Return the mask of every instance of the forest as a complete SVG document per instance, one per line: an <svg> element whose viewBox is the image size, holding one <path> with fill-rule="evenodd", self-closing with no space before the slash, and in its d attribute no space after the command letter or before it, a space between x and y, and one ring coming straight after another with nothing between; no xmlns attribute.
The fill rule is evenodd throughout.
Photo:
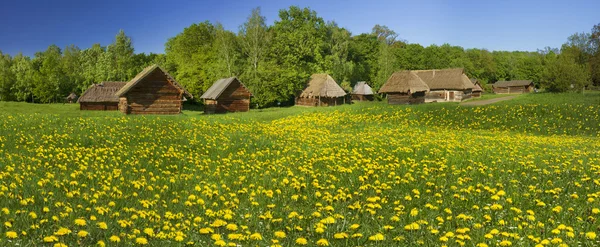
<svg viewBox="0 0 600 247"><path fill-rule="evenodd" d="M449 44L424 46L404 40L400 34L384 25L375 25L370 33L353 34L333 21L327 21L311 9L293 6L281 10L273 25L269 26L259 7L253 10L237 32L225 30L221 24L208 22L194 23L166 41L164 54L154 54L136 53L132 40L122 29L118 32L113 42L105 46L97 44L85 49L72 45L62 48L52 44L44 51L36 52L32 58L21 54L13 56L0 52L0 101L23 101L41 103L63 102L65 97L73 92L79 95L94 83L105 81L128 81L149 64L159 64L197 98L219 78L237 76L253 93L253 107L266 107L276 104L292 104L294 95L301 90L312 73L328 73L348 91L357 81L368 81L376 91L393 72L398 70L437 69L462 67L470 78L478 78L489 91L489 84L501 80L532 79L538 88L552 92L576 91L600 87L600 24L594 26L589 33L583 32L566 37L566 42L559 48L545 47L534 52L526 51L491 51L484 49L467 49Z"/></svg>

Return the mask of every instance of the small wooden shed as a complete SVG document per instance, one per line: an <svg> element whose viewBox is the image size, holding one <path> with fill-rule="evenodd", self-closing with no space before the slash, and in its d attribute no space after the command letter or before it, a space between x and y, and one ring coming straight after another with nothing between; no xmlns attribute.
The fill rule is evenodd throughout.
<svg viewBox="0 0 600 247"><path fill-rule="evenodd" d="M313 74L310 79L306 85L304 90L296 97L296 105L309 106L334 106L341 105L346 103L346 98L347 92L338 85L332 77L327 74Z"/></svg>
<svg viewBox="0 0 600 247"><path fill-rule="evenodd" d="M100 82L102 83L94 84L91 86L81 95L77 101L80 105L80 110L118 110L119 98L115 94L118 90L122 88L127 82Z"/></svg>
<svg viewBox="0 0 600 247"><path fill-rule="evenodd" d="M193 96L177 83L173 77L169 75L166 71L157 65L152 65L146 68L114 94L119 98L118 109L125 114L177 114L181 113L184 96L192 100Z"/></svg>
<svg viewBox="0 0 600 247"><path fill-rule="evenodd" d="M359 81L354 87L351 96L352 100L363 101L373 101L374 97L374 94L371 87L364 81Z"/></svg>
<svg viewBox="0 0 600 247"><path fill-rule="evenodd" d="M412 71L399 71L392 74L385 84L380 88L379 93L384 93L387 94L388 104L417 104L425 102L425 95L429 90L429 88L425 82Z"/></svg>
<svg viewBox="0 0 600 247"><path fill-rule="evenodd" d="M69 94L66 98L66 99L68 103L73 103L77 101L78 97L75 93L74 94L73 92Z"/></svg>
<svg viewBox="0 0 600 247"><path fill-rule="evenodd" d="M205 107L204 109L205 113L243 112L247 112L250 108L250 98L252 95L248 88L236 77L231 77L229 78L223 78L216 81L200 98L204 100Z"/></svg>
<svg viewBox="0 0 600 247"><path fill-rule="evenodd" d="M455 68L453 69L416 70L414 72L427 84L430 89L425 98L425 102L458 102L470 98L474 87L469 78L465 74L463 68Z"/></svg>
<svg viewBox="0 0 600 247"><path fill-rule="evenodd" d="M474 86L472 92L472 97L476 98L481 97L482 93L483 93L483 89L479 80L477 79L472 78L470 79Z"/></svg>
<svg viewBox="0 0 600 247"><path fill-rule="evenodd" d="M501 94L514 94L529 93L534 91L534 85L532 81L533 80L515 80L511 81L499 81L493 84L493 87L494 93Z"/></svg>

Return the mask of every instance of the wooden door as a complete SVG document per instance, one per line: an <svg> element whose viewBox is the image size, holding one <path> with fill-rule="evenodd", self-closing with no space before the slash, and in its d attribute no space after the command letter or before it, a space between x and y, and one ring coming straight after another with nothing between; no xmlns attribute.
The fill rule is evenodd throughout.
<svg viewBox="0 0 600 247"><path fill-rule="evenodd" d="M450 92L449 93L449 100L454 100L454 93L456 93L452 91Z"/></svg>

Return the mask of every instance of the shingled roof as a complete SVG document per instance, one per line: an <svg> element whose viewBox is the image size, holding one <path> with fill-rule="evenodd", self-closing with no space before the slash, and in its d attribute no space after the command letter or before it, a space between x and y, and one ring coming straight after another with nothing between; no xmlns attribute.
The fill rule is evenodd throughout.
<svg viewBox="0 0 600 247"><path fill-rule="evenodd" d="M364 81L360 81L354 86L352 94L359 95L372 95L374 94L371 87Z"/></svg>
<svg viewBox="0 0 600 247"><path fill-rule="evenodd" d="M180 90L182 90L184 95L191 99L193 99L193 97L185 88L178 84L174 78L168 73L158 65L154 64L145 68L143 71L138 74L130 81L118 91L114 94L118 97L120 97L124 95L130 90L147 76L151 74L154 71L158 69L167 76L168 80L177 88Z"/></svg>
<svg viewBox="0 0 600 247"><path fill-rule="evenodd" d="M302 97L311 97L309 96L318 97L342 97L347 94L335 81L332 77L327 74L313 74L310 79L306 87L299 96Z"/></svg>
<svg viewBox="0 0 600 247"><path fill-rule="evenodd" d="M85 91L79 98L77 102L81 103L92 102L119 102L119 97L114 94L128 82L102 82L98 84L94 84Z"/></svg>
<svg viewBox="0 0 600 247"><path fill-rule="evenodd" d="M223 78L216 81L200 98L203 99L210 99L215 100L228 88L231 83L237 80L243 87L247 89L247 87L236 77L231 77L227 78Z"/></svg>
<svg viewBox="0 0 600 247"><path fill-rule="evenodd" d="M417 74L412 71L405 70L407 71L400 71L394 72L382 87L380 88L379 93L406 93L425 92L429 91L429 87Z"/></svg>
<svg viewBox="0 0 600 247"><path fill-rule="evenodd" d="M454 69L414 70L413 72L423 80L428 86L430 90L439 90L443 89L450 90L462 90L475 88L473 84L470 80L464 73L464 69L460 68L456 68Z"/></svg>
<svg viewBox="0 0 600 247"><path fill-rule="evenodd" d="M495 87L506 87L521 86L525 86L529 85L533 83L532 80L514 80L510 81L499 81L492 85Z"/></svg>

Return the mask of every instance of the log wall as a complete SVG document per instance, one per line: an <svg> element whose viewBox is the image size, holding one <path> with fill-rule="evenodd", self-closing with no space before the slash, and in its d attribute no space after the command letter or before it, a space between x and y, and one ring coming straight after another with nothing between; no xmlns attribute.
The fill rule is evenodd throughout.
<svg viewBox="0 0 600 247"><path fill-rule="evenodd" d="M118 110L118 103L114 102L80 102L80 110L91 110L110 111L114 111Z"/></svg>
<svg viewBox="0 0 600 247"><path fill-rule="evenodd" d="M250 99L251 95L250 91L241 84L238 80L234 80L219 96L216 100L205 100L205 113L214 113L237 112L245 112L249 111L250 107Z"/></svg>
<svg viewBox="0 0 600 247"><path fill-rule="evenodd" d="M307 106L315 107L322 106L333 106L342 105L347 102L345 102L345 97L328 97L314 98L307 98L297 97L296 100L296 105Z"/></svg>
<svg viewBox="0 0 600 247"><path fill-rule="evenodd" d="M534 87L532 86L514 86L510 87L493 87L494 93L501 94L517 94L528 93L532 92Z"/></svg>
<svg viewBox="0 0 600 247"><path fill-rule="evenodd" d="M470 89L462 91L460 90L433 90L427 93L425 97L425 102L459 102L468 99L472 97L472 93L471 89Z"/></svg>
<svg viewBox="0 0 600 247"><path fill-rule="evenodd" d="M361 101L372 101L374 100L374 96L372 95L364 95L356 94L352 94L351 97L352 100Z"/></svg>
<svg viewBox="0 0 600 247"><path fill-rule="evenodd" d="M425 101L425 93L423 92L419 92L417 93L410 94L406 93L389 93L387 94L388 104L417 104L424 103Z"/></svg>
<svg viewBox="0 0 600 247"><path fill-rule="evenodd" d="M168 80L161 70L157 69L128 91L125 96L120 99L119 107L120 111L126 114L179 114L182 109L182 92L172 84Z"/></svg>

